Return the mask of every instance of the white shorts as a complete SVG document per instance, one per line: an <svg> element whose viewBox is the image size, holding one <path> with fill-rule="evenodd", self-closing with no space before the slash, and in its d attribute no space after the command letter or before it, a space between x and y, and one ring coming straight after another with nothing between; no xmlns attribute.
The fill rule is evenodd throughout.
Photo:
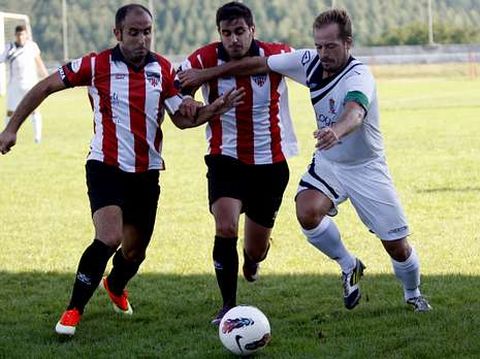
<svg viewBox="0 0 480 359"><path fill-rule="evenodd" d="M359 217L368 229L374 233L382 240L394 240L406 237L409 233L408 224L402 208L386 163L384 159L380 158L364 163L356 165L350 165L335 163L327 160L317 151L306 173L302 177L296 194L308 189L315 189L325 194L333 203L334 207L328 214L332 216L337 215L337 206L349 198Z"/></svg>
<svg viewBox="0 0 480 359"><path fill-rule="evenodd" d="M7 89L7 111L15 111L15 110L20 102L28 91L29 91L32 86L21 86L15 83L9 83Z"/></svg>

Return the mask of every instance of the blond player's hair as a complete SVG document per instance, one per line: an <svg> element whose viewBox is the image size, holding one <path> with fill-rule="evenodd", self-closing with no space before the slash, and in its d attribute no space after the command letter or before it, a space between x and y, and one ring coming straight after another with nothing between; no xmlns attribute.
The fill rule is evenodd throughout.
<svg viewBox="0 0 480 359"><path fill-rule="evenodd" d="M316 18L313 24L313 29L319 29L327 25L335 23L338 24L340 31L340 36L343 40L352 39L352 23L349 15L346 10L342 9L330 9L319 14Z"/></svg>

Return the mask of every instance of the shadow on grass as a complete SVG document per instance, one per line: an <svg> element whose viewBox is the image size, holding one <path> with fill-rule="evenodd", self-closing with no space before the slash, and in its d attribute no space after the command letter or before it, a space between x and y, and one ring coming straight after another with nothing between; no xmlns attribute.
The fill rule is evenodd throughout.
<svg viewBox="0 0 480 359"><path fill-rule="evenodd" d="M258 306L269 317L272 328L273 340L258 357L264 358L379 357L413 358L480 357L480 344L478 330L480 326L479 277L455 275L423 276L424 289L434 308L433 312L422 314L413 313L403 302L399 283L390 275L371 275L367 275L361 283L363 297L360 305L351 312L343 308L341 283L336 275L264 275L258 283L250 284L239 278L238 302ZM217 329L209 323L219 304L215 277L208 275L194 275L142 274L133 279L129 287L134 313L132 317L121 317L114 313L105 294L97 291L89 304L73 340L60 340L54 333L53 328L69 298L73 275L53 273L18 273L0 272L0 358L102 357L131 358L230 358L217 339Z"/></svg>

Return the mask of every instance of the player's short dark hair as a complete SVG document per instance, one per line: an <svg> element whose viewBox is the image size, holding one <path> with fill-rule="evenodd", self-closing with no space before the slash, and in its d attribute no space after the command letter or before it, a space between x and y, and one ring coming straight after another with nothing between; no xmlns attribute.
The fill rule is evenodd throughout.
<svg viewBox="0 0 480 359"><path fill-rule="evenodd" d="M132 10L136 9L140 9L147 13L150 17L150 18L154 19L149 9L144 6L140 4L130 4L123 6L118 9L115 16L115 28L120 30L126 17L128 13Z"/></svg>
<svg viewBox="0 0 480 359"><path fill-rule="evenodd" d="M352 23L349 15L346 10L342 9L330 9L323 12L318 15L313 24L313 28L314 30L330 24L335 23L339 25L340 32L340 36L343 40L347 40L347 38L352 38Z"/></svg>
<svg viewBox="0 0 480 359"><path fill-rule="evenodd" d="M248 26L250 27L254 26L253 16L251 10L247 6L239 2L233 1L223 5L217 10L216 17L216 24L218 29L221 21L229 21L241 18L243 18Z"/></svg>
<svg viewBox="0 0 480 359"><path fill-rule="evenodd" d="M25 31L27 30L25 25L17 25L15 28L15 34L21 32Z"/></svg>

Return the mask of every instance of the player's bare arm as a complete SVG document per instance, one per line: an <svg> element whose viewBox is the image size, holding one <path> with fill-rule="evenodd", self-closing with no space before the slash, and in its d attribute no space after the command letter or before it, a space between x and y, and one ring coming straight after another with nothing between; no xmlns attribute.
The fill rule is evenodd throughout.
<svg viewBox="0 0 480 359"><path fill-rule="evenodd" d="M262 73L266 73L270 71L268 66L266 57L254 56L256 57L245 57L239 60L233 60L221 65L204 69L190 69L181 71L177 74L182 88L197 88L207 81L220 77L237 75L244 76L252 75Z"/></svg>
<svg viewBox="0 0 480 359"><path fill-rule="evenodd" d="M48 72L44 63L40 55L40 54L35 57L37 68L42 79L48 76Z"/></svg>
<svg viewBox="0 0 480 359"><path fill-rule="evenodd" d="M25 96L20 103L11 118L8 124L2 133L0 133L0 151L2 154L6 154L16 142L16 133L30 113L34 110L52 93L62 90L66 88L57 71L35 85Z"/></svg>
<svg viewBox="0 0 480 359"><path fill-rule="evenodd" d="M356 102L350 101L345 104L345 107L338 121L331 127L326 127L315 131L314 136L317 140L316 147L321 150L328 150L341 141L342 138L358 128L361 124L365 115L365 109Z"/></svg>
<svg viewBox="0 0 480 359"><path fill-rule="evenodd" d="M199 109L199 108L203 107L203 103L199 101L196 101L193 97L188 95L184 95L183 100L180 106L179 111L181 115L181 116L185 117L190 118L194 117Z"/></svg>
<svg viewBox="0 0 480 359"><path fill-rule="evenodd" d="M235 107L243 103L243 99L245 95L245 91L244 88L236 89L233 88L215 100L215 101L208 105L204 106L197 106L197 112L192 116L185 116L185 111L183 115L180 110L176 111L172 118L173 123L180 129L184 129L199 126L209 121L215 116L223 113L234 107Z"/></svg>

